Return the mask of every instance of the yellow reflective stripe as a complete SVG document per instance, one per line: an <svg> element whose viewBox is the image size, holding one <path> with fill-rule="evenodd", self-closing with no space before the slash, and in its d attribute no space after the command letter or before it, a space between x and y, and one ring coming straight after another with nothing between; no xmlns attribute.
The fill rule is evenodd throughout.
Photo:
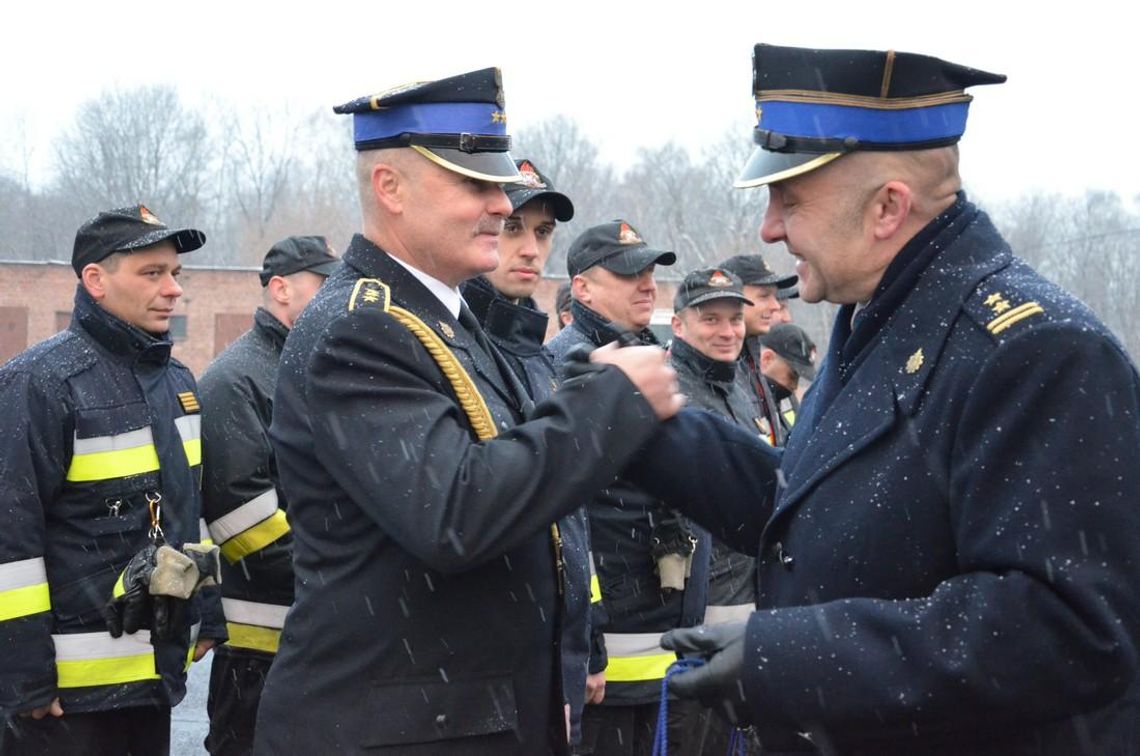
<svg viewBox="0 0 1140 756"><path fill-rule="evenodd" d="M216 543L223 543L238 535L261 522L272 515L278 510L278 500L275 488L270 488L257 496L247 501L226 514L209 523L209 531Z"/></svg>
<svg viewBox="0 0 1140 756"><path fill-rule="evenodd" d="M46 582L38 584L0 591L0 621L8 620L47 611L51 609L49 588Z"/></svg>
<svg viewBox="0 0 1140 756"><path fill-rule="evenodd" d="M119 575L113 587L112 596L114 598L118 598L125 595L125 587L124 582L125 570L119 573Z"/></svg>
<svg viewBox="0 0 1140 756"><path fill-rule="evenodd" d="M197 622L192 625L190 631L190 640L184 665L184 672L188 672L193 662L200 630L201 622Z"/></svg>
<svg viewBox="0 0 1140 756"><path fill-rule="evenodd" d="M794 426L795 422L796 416L795 410L789 409L784 412L784 417L787 422L789 426Z"/></svg>
<svg viewBox="0 0 1140 756"><path fill-rule="evenodd" d="M602 601L602 595L600 586L600 582L597 575L591 575L590 584L590 603L596 603Z"/></svg>
<svg viewBox="0 0 1140 756"><path fill-rule="evenodd" d="M227 622L227 628L229 636L228 645L238 648L243 648L276 654L278 650L281 631L276 629L269 628L232 622Z"/></svg>
<svg viewBox="0 0 1140 756"><path fill-rule="evenodd" d="M204 518L199 518L199 531L200 543L204 545L213 545L213 541L210 534L207 524Z"/></svg>
<svg viewBox="0 0 1140 756"><path fill-rule="evenodd" d="M289 532L290 528L284 511L278 509L268 518L222 544L220 548L222 553L231 563L239 560L266 547Z"/></svg>
<svg viewBox="0 0 1140 756"><path fill-rule="evenodd" d="M45 563L42 557L26 559L0 564L0 621L26 616L50 610L50 593L48 588Z"/></svg>
<svg viewBox="0 0 1140 756"><path fill-rule="evenodd" d="M659 646L662 631L646 633L605 633L604 637L608 659L606 674L607 681L626 682L658 680L663 678L667 669L677 658L675 653L666 651Z"/></svg>
<svg viewBox="0 0 1140 756"><path fill-rule="evenodd" d="M250 625L256 625L271 628L279 629L283 627L289 607L287 606L227 598L222 598L223 613L227 621Z"/></svg>
<svg viewBox="0 0 1140 756"><path fill-rule="evenodd" d="M605 672L607 683L616 682L629 682L658 680L663 679L670 665L678 659L673 652L664 652L657 655L625 657L609 655L608 662Z"/></svg>
<svg viewBox="0 0 1140 756"><path fill-rule="evenodd" d="M182 439L189 466L196 466L201 464L201 416L196 414L176 418L175 425Z"/></svg>
<svg viewBox="0 0 1140 756"><path fill-rule="evenodd" d="M73 455L66 479L72 482L85 482L127 477L159 470L159 461L156 449L153 444L131 448Z"/></svg>
<svg viewBox="0 0 1140 756"><path fill-rule="evenodd" d="M133 635L125 635L116 639L104 632L52 636L56 651L57 683L58 688L72 688L102 685L112 685L158 679L149 632L141 630Z"/></svg>

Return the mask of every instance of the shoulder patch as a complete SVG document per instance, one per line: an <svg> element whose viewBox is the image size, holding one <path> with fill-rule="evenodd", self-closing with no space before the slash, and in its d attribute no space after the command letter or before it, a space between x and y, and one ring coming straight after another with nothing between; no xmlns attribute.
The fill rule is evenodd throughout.
<svg viewBox="0 0 1140 756"><path fill-rule="evenodd" d="M356 282L348 304L348 310L352 311L358 307L364 307L377 309L388 313L390 301L390 287L378 279L362 278Z"/></svg>
<svg viewBox="0 0 1140 756"><path fill-rule="evenodd" d="M177 395L180 403L185 413L189 414L200 413L201 409L196 396L192 391L181 392Z"/></svg>
<svg viewBox="0 0 1140 756"><path fill-rule="evenodd" d="M982 283L964 305L967 312L994 337L998 336L1014 326L1026 320L1046 313L1044 307L1036 300L1031 298L1016 288L1002 289L999 281Z"/></svg>

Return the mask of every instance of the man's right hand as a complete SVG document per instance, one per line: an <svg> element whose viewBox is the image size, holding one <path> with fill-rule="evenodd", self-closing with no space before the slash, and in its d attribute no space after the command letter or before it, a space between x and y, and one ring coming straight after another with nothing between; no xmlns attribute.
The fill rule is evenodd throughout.
<svg viewBox="0 0 1140 756"><path fill-rule="evenodd" d="M585 704L600 704L604 701L606 680L604 669L602 672L590 674L586 677Z"/></svg>
<svg viewBox="0 0 1140 756"><path fill-rule="evenodd" d="M63 716L63 711L60 703L60 699L57 697L52 700L50 704L21 712L18 716L39 720L49 715L57 718Z"/></svg>
<svg viewBox="0 0 1140 756"><path fill-rule="evenodd" d="M619 348L615 342L592 351L590 358L592 362L613 365L621 369L649 403L660 420L665 420L675 415L684 406L685 398L680 392L675 371L668 363L666 352L658 347L648 346L635 346Z"/></svg>

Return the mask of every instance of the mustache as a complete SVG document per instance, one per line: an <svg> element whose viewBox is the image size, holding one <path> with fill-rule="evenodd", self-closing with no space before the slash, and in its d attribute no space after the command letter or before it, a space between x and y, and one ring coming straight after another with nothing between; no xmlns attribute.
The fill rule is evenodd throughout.
<svg viewBox="0 0 1140 756"><path fill-rule="evenodd" d="M504 223L504 219L491 216L487 216L479 221L474 231L475 235L485 234L500 235L503 229Z"/></svg>

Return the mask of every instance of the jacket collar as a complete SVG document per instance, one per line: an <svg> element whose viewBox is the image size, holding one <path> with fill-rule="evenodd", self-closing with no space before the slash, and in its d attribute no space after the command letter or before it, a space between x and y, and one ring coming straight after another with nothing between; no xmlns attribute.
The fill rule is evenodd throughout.
<svg viewBox="0 0 1140 756"><path fill-rule="evenodd" d="M571 326L586 336L588 340L596 346L603 346L620 338L623 333L628 333L595 311L575 300L571 306L573 317ZM632 334L642 345L661 345L650 329L646 328Z"/></svg>
<svg viewBox="0 0 1140 756"><path fill-rule="evenodd" d="M429 327L455 353L461 352L466 361L507 403L523 414L530 403L525 390L500 354L487 355L468 332L449 311L442 301L401 264L397 262L386 252L362 235L356 234L342 257L344 263L360 273L362 277L380 280L391 288L393 302L413 314Z"/></svg>
<svg viewBox="0 0 1140 756"><path fill-rule="evenodd" d="M166 333L160 336L153 335L121 320L100 306L80 283L76 291L71 326L73 330L81 330L109 352L126 360L164 365L169 361L173 344Z"/></svg>
<svg viewBox="0 0 1140 756"><path fill-rule="evenodd" d="M502 296L483 275L463 283L461 289L464 299L487 333L499 344L517 354L537 354L541 352L549 317L538 309L533 299L528 297L517 303Z"/></svg>
<svg viewBox="0 0 1140 756"><path fill-rule="evenodd" d="M267 310L263 307L258 307L254 314L254 328L274 346L279 352L283 347L289 329Z"/></svg>
<svg viewBox="0 0 1140 756"><path fill-rule="evenodd" d="M850 305L839 311L827 357L815 383L802 404L781 465L789 486L779 498L774 518L801 500L819 480L872 443L896 424L917 411L922 394L961 311L961 306L983 279L1012 262L1012 253L986 215L962 198L946 214L933 221L912 242L923 246L909 249L907 258L866 308L883 307L880 315L868 324L860 321L855 329L874 328L874 332L848 363L844 374L835 367L851 357L844 340L850 337Z"/></svg>
<svg viewBox="0 0 1140 756"><path fill-rule="evenodd" d="M720 385L726 391L730 389L736 378L737 370L737 361L727 362L711 359L681 339L674 339L671 344L670 351L672 358L702 377L706 381Z"/></svg>

